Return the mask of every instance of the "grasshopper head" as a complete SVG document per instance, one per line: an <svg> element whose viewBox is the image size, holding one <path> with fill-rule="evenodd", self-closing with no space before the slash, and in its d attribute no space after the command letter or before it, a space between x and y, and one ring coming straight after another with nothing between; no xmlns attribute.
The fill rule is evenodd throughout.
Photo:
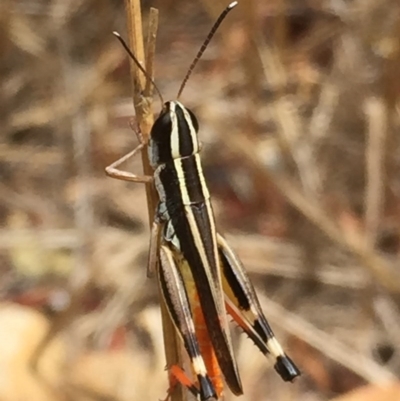
<svg viewBox="0 0 400 401"><path fill-rule="evenodd" d="M150 136L149 149L149 158L154 169L157 166L168 162L174 159L186 157L195 154L199 151L199 143L197 134L199 127L197 119L193 113L179 102L175 101L170 101L165 103L163 109L153 125Z"/></svg>

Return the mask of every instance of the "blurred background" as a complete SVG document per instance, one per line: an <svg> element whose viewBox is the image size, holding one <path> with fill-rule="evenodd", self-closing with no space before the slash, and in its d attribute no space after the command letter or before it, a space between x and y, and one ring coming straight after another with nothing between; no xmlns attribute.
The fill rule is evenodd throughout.
<svg viewBox="0 0 400 401"><path fill-rule="evenodd" d="M199 117L203 163L213 199L218 226L241 257L258 290L260 300L278 338L304 374L293 384L285 384L248 338L232 326L237 357L245 392L241 400L341 400L399 400L400 346L399 278L400 192L399 106L400 82L400 3L396 0L241 0L220 28L186 86L181 101ZM156 281L145 278L149 234L144 186L106 178L103 168L138 145L130 124L133 116L128 57L111 32L115 29L127 38L125 9L123 0L2 0L0 4L0 273L0 400L27 400L156 400L165 397L167 386ZM151 6L161 10L155 62L155 80L166 100L174 99L186 71L216 17L228 2L220 0L158 0L142 2L144 26ZM141 171L140 157L125 167L133 172ZM157 114L161 108L156 97L153 108ZM37 369L33 372L29 364L37 359ZM235 399L227 390L226 400Z"/></svg>

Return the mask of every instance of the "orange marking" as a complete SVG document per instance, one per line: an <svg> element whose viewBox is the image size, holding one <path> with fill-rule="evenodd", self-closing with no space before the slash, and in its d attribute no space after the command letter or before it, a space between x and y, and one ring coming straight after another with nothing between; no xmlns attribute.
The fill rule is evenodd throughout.
<svg viewBox="0 0 400 401"><path fill-rule="evenodd" d="M198 393L198 390L194 383L178 365L173 365L169 370L169 378L170 386L167 392L167 397L162 401L168 401L170 398L178 383L188 388L196 397Z"/></svg>
<svg viewBox="0 0 400 401"><path fill-rule="evenodd" d="M193 387L193 382L186 374L182 369L182 368L177 365L173 365L170 369L170 373L171 379L175 380L182 384L184 386L189 387Z"/></svg>
<svg viewBox="0 0 400 401"><path fill-rule="evenodd" d="M224 383L223 385L222 375L214 349L211 342L199 301L197 292L192 306L193 308L193 318L195 326L196 335L200 346L200 351L205 363L208 375L212 382L218 398L218 399L222 397Z"/></svg>
<svg viewBox="0 0 400 401"><path fill-rule="evenodd" d="M246 324L243 318L237 313L235 309L233 309L231 305L227 302L225 304L227 312L229 313L236 323L246 331L245 329L247 325Z"/></svg>

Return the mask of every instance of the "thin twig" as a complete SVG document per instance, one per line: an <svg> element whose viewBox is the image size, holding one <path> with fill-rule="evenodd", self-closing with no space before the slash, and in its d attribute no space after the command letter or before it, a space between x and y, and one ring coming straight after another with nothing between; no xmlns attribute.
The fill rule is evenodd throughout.
<svg viewBox="0 0 400 401"><path fill-rule="evenodd" d="M156 10L151 11L147 44L147 58L145 55L142 28L142 21L140 0L126 0L126 7L128 19L128 26L130 46L139 62L146 60L146 69L152 77L153 71L153 66L158 14ZM152 89L151 85L147 84L144 74L131 61L131 74L133 89L133 101L135 109L137 123L144 141L147 143L154 120L151 110L151 95ZM179 350L179 342L174 328L161 297L160 302L162 318L166 360L167 367L177 364L181 365L181 354ZM153 221L158 198L153 185L148 183L146 190L149 219L150 225ZM147 149L145 146L142 152L142 158L143 170L146 175L152 175L153 171L149 162ZM184 393L181 386L176 386L176 390L172 394L171 401L184 401Z"/></svg>
<svg viewBox="0 0 400 401"><path fill-rule="evenodd" d="M365 109L365 113L368 124L368 130L366 154L366 175L367 185L365 197L366 207L365 206L366 213L365 217L367 242L369 246L374 247L384 204L384 190L385 186L384 179L384 163L385 141L387 131L385 107L383 100L375 98L370 98L366 100Z"/></svg>
<svg viewBox="0 0 400 401"><path fill-rule="evenodd" d="M136 66L132 61L131 64L131 71L133 104L135 109L137 123L143 138L147 143L154 120L151 108L151 98L144 95L145 83L145 76ZM130 46L139 61L142 62L145 60L142 26L141 8L139 0L126 0L126 7L128 18L128 29ZM157 203L157 196L152 185L148 184L146 187L146 192L148 205L149 221L153 221L155 208ZM142 152L142 159L143 171L145 175L152 175L153 172L149 162L146 147Z"/></svg>
<svg viewBox="0 0 400 401"><path fill-rule="evenodd" d="M146 45L146 62L145 64L148 75L154 80L154 60L155 52L156 36L158 25L158 10L154 8L150 8L149 23L148 33ZM148 96L152 96L152 86L150 80L146 80L145 95Z"/></svg>

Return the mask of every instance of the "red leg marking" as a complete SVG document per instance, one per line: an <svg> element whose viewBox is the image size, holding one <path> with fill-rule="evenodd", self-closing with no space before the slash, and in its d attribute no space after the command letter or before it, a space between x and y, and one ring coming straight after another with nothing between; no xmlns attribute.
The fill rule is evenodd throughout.
<svg viewBox="0 0 400 401"><path fill-rule="evenodd" d="M198 396L199 392L198 388L196 386L183 370L182 368L177 365L173 365L169 370L169 378L170 386L167 392L167 397L163 401L169 401L171 395L175 388L178 383L185 387L196 397Z"/></svg>

